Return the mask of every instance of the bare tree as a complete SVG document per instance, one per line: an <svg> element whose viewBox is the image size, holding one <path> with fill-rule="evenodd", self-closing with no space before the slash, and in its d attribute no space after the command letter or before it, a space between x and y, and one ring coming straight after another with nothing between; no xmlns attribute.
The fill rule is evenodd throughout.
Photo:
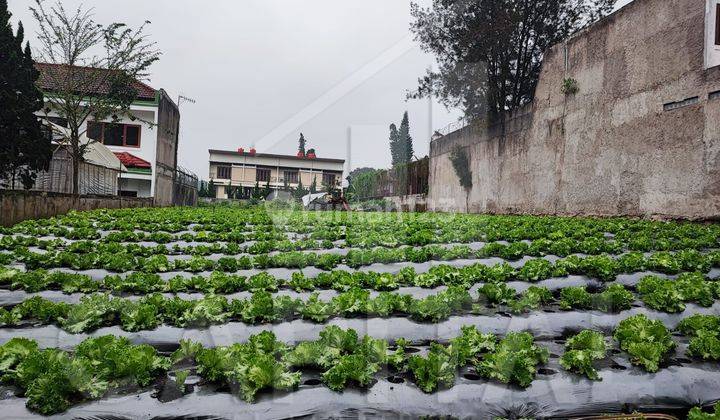
<svg viewBox="0 0 720 420"><path fill-rule="evenodd" d="M43 0L35 0L35 6L30 8L39 25L38 38L40 45L36 55L39 61L47 64L41 73L43 92L49 107L68 121L70 154L73 162L73 194L79 194L79 166L90 143L81 144L80 139L85 132L88 118L99 120L110 118L116 120L125 115L130 116L130 106L138 96L137 81L147 80L149 67L162 55L156 48L156 43L148 40L145 31L148 21L135 30L123 23L99 24L95 22L92 9L84 10L81 5L73 12L68 12L59 0L48 8Z"/></svg>

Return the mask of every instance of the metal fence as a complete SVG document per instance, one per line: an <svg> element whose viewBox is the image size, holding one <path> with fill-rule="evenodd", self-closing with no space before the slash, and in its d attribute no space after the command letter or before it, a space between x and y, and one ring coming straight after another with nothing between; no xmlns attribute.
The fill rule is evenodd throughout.
<svg viewBox="0 0 720 420"><path fill-rule="evenodd" d="M189 206L193 206L197 204L198 195L199 179L197 175L186 169L178 166L175 171L173 186L173 205Z"/></svg>

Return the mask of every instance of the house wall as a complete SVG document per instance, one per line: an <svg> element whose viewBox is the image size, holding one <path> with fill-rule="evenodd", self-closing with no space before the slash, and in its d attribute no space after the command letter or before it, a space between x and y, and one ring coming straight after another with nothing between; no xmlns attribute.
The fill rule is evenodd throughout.
<svg viewBox="0 0 720 420"><path fill-rule="evenodd" d="M151 181L142 179L132 178L128 178L126 174L123 174L123 176L120 180L120 189L124 191L136 191L139 197L151 197ZM161 205L167 205L166 203Z"/></svg>
<svg viewBox="0 0 720 420"><path fill-rule="evenodd" d="M547 51L533 104L521 110L501 124L489 126L480 122L431 142L428 206L430 210L511 213L660 216L678 218L712 218L720 216L720 99L711 93L720 91L720 67L705 69L706 0L637 0L562 44ZM470 157L474 186L467 193L460 185L448 155L456 147L464 148ZM566 96L560 91L564 78L576 78L580 90L576 95ZM697 98L685 106L677 107L687 98Z"/></svg>
<svg viewBox="0 0 720 420"><path fill-rule="evenodd" d="M115 120L109 117L99 121L106 122L115 122L125 124L137 125L141 127L140 136L140 147L106 146L109 150L116 152L127 152L145 160L151 163L152 167L151 186L149 193L146 194L145 190L138 192L140 197L152 197L155 192L156 176L157 170L156 165L158 150L158 145L166 137L159 131L163 131L167 124L165 119L159 123L158 116L162 101L164 92L162 89L159 93L160 101L158 104L151 102L137 102L131 105L129 115L121 115ZM89 118L81 128L82 132L85 133L87 129L87 122L94 119ZM56 112L52 111L46 115L53 117L59 116ZM167 161L164 153L162 162ZM159 127L161 122L163 124L163 128ZM44 116L44 112L38 114Z"/></svg>
<svg viewBox="0 0 720 420"><path fill-rule="evenodd" d="M130 111L135 120L126 115L120 118L115 122L126 124L141 125L141 130L140 147L107 146L112 152L126 152L152 163L152 173L155 174L155 159L157 139L157 127L152 124L157 124L156 113L157 115L157 108L150 105L132 105ZM152 185L149 197L153 196L154 185ZM114 122L109 117L103 122Z"/></svg>

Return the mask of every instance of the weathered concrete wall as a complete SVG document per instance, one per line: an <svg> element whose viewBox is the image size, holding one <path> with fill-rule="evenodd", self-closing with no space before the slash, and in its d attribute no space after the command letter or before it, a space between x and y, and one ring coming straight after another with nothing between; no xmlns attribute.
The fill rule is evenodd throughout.
<svg viewBox="0 0 720 420"><path fill-rule="evenodd" d="M180 114L177 106L164 90L160 90L159 95L157 137L156 159L155 164L155 200L158 206L168 206L173 204L173 183L175 170L177 166L178 134L179 130Z"/></svg>
<svg viewBox="0 0 720 420"><path fill-rule="evenodd" d="M80 211L107 208L111 209L122 208L153 207L153 198L137 198L106 196L75 196L68 194L45 192L0 190L0 225L5 226L13 225L24 220L46 218L76 210Z"/></svg>
<svg viewBox="0 0 720 420"><path fill-rule="evenodd" d="M396 209L403 212L423 212L427 211L427 196L424 194L412 194L414 195L395 196L385 197L384 200L391 202Z"/></svg>
<svg viewBox="0 0 720 420"><path fill-rule="evenodd" d="M720 90L720 68L704 69L704 0L636 0L623 9L547 52L534 102L506 121L504 129L498 125L490 127L477 123L435 141L431 145L429 209L437 211L464 211L477 212L549 214L627 215L690 218L714 218L720 216L720 99L711 94ZM456 147L464 147L470 156L474 187L466 195L449 160L449 153ZM560 92L564 78L577 79L580 90L576 95L567 96ZM666 111L663 105L695 97L698 103Z"/></svg>

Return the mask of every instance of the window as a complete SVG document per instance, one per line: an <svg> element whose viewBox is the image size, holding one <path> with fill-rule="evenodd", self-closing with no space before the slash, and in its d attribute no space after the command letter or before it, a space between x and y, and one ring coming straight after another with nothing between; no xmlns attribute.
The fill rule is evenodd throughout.
<svg viewBox="0 0 720 420"><path fill-rule="evenodd" d="M127 147L140 147L140 126L136 125L97 122L87 122L87 136L91 139L101 142L105 145Z"/></svg>
<svg viewBox="0 0 720 420"><path fill-rule="evenodd" d="M284 178L285 182L290 183L298 183L298 177L299 179L298 171L284 171Z"/></svg>
<svg viewBox="0 0 720 420"><path fill-rule="evenodd" d="M720 46L720 3L716 5L715 22L715 45Z"/></svg>
<svg viewBox="0 0 720 420"><path fill-rule="evenodd" d="M266 182L270 181L270 175L271 173L270 169L257 169L256 174L256 181L261 182Z"/></svg>
<svg viewBox="0 0 720 420"><path fill-rule="evenodd" d="M336 182L335 180L337 175L333 174L324 173L322 179L323 184L334 186Z"/></svg>
<svg viewBox="0 0 720 420"><path fill-rule="evenodd" d="M217 178L220 179L227 180L231 179L231 167L229 166L218 166L217 169Z"/></svg>

